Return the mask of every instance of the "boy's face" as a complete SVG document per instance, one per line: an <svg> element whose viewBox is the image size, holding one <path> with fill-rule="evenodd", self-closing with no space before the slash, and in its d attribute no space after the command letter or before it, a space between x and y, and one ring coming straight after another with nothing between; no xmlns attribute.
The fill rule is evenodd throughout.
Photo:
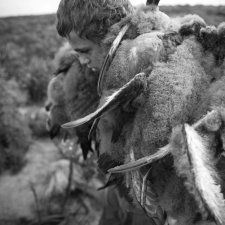
<svg viewBox="0 0 225 225"><path fill-rule="evenodd" d="M97 71L99 71L102 65L104 57L104 53L102 49L98 44L91 41L87 39L79 37L73 30L68 37L68 40L73 49L78 53L78 56L80 63L84 65L85 64L89 67Z"/></svg>

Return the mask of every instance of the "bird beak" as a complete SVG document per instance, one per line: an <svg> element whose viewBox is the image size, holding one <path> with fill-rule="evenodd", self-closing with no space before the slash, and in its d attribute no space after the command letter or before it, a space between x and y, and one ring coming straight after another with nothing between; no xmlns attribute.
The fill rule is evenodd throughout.
<svg viewBox="0 0 225 225"><path fill-rule="evenodd" d="M118 90L108 97L105 98L105 103L94 112L82 118L62 125L62 128L73 128L90 122L98 118L99 118L106 113L110 111L118 106L126 103L132 100L141 94L146 87L147 85L146 74L144 73L139 73L132 79Z"/></svg>
<svg viewBox="0 0 225 225"><path fill-rule="evenodd" d="M121 30L118 35L113 42L111 47L104 61L100 71L98 82L97 89L99 96L103 95L102 94L103 78L104 80L105 73L111 63L114 56L117 50L122 39L129 28L130 26L130 24L126 24Z"/></svg>
<svg viewBox="0 0 225 225"><path fill-rule="evenodd" d="M158 160L163 158L170 153L171 149L169 144L164 147L160 148L156 153L149 156L144 157L139 159L135 161L132 161L124 165L119 166L112 168L107 171L110 173L122 173L137 169L152 163Z"/></svg>

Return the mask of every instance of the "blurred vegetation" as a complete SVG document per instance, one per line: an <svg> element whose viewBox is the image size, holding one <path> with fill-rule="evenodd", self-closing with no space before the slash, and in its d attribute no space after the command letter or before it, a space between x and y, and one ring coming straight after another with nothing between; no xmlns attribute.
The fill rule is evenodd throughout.
<svg viewBox="0 0 225 225"><path fill-rule="evenodd" d="M209 6L197 5L193 6L187 5L178 5L176 6L162 6L161 5L160 10L164 12L170 16L181 16L189 14L196 14L203 18L209 26L210 25L217 25L220 23L225 21L225 5L221 6Z"/></svg>
<svg viewBox="0 0 225 225"><path fill-rule="evenodd" d="M34 107L29 107L29 109L27 109L27 113L25 114L25 118L29 125L30 130L31 128L33 138L37 139L38 138L48 138L50 137L49 133L46 128L47 113L46 112L44 108L37 107L33 106Z"/></svg>
<svg viewBox="0 0 225 225"><path fill-rule="evenodd" d="M55 15L45 15L43 16L32 16L16 17L0 18L0 65L4 67L7 73L6 80L15 79L23 90L27 92L29 102L34 103L43 102L46 95L46 89L49 75L53 72L51 63L55 53L61 45L63 40L58 36L55 27Z"/></svg>
<svg viewBox="0 0 225 225"><path fill-rule="evenodd" d="M49 79L48 76L49 75L51 70L50 61L46 61L45 59L34 56L35 57L32 57L28 66L27 67L27 74L26 78L27 80L23 82L24 86L27 91L29 98L30 102L43 102L46 96L47 87Z"/></svg>
<svg viewBox="0 0 225 225"><path fill-rule="evenodd" d="M5 77L5 73L4 69L0 69L0 128L1 126L0 133L0 173L6 170L8 170L12 172L16 172L23 166L24 162L24 156L28 149L30 144L31 138L31 134L27 124L26 123L19 114L17 108L19 103L19 99L15 95L19 93L13 93L13 89L11 88L10 83L7 83L4 78Z"/></svg>
<svg viewBox="0 0 225 225"><path fill-rule="evenodd" d="M18 172L24 163L24 156L28 149L32 139L32 135L39 136L48 135L43 130L45 119L37 121L36 112L29 112L25 115L21 114L19 109L32 105L37 104L42 106L46 96L46 92L49 76L52 72L52 60L59 47L61 46L63 40L58 36L55 27L55 15L46 15L44 16L12 17L10 18L0 18L0 124L1 128L0 133L0 174L4 171Z"/></svg>

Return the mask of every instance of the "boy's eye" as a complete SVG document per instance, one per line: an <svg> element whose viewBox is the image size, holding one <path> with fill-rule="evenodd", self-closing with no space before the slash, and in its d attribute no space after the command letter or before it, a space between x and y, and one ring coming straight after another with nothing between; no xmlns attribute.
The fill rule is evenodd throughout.
<svg viewBox="0 0 225 225"><path fill-rule="evenodd" d="M78 48L74 49L74 50L80 53L86 53L86 54L90 52L90 48Z"/></svg>

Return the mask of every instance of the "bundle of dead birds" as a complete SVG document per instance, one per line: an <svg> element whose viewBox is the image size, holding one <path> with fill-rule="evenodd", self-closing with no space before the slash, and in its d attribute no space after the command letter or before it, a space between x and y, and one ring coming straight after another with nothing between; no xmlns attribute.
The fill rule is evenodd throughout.
<svg viewBox="0 0 225 225"><path fill-rule="evenodd" d="M98 77L98 73L83 65L81 65L77 57L77 53L73 50L69 44L65 43L59 50L55 57L54 63L56 68L54 73L49 82L47 92L47 99L45 107L48 115L46 126L51 138L62 135L64 140L72 137L76 139L82 150L84 159L86 159L89 152L92 151L92 141L88 139L88 134L91 127L91 123L88 124L75 129L71 132L64 132L60 129L62 124L69 120L75 119L88 113L95 109L98 103L99 99L96 88Z"/></svg>
<svg viewBox="0 0 225 225"><path fill-rule="evenodd" d="M94 112L82 118L63 125L64 128L71 128L95 121L98 136L101 167L112 174L122 173L123 185L130 190L130 195L135 203L142 207L149 216L154 220L155 224L205 224L225 224L225 204L223 195L225 190L223 156L225 136L224 128L225 110L225 22L216 27L209 26L198 15L191 15L173 19L161 12L156 4L150 4L136 10L135 14L124 19L112 27L104 42L106 49L112 44L101 72L98 84L98 91L101 95L100 104ZM118 38L123 39L115 52L115 44L118 44ZM112 163L104 163L104 159L110 161Z"/></svg>

